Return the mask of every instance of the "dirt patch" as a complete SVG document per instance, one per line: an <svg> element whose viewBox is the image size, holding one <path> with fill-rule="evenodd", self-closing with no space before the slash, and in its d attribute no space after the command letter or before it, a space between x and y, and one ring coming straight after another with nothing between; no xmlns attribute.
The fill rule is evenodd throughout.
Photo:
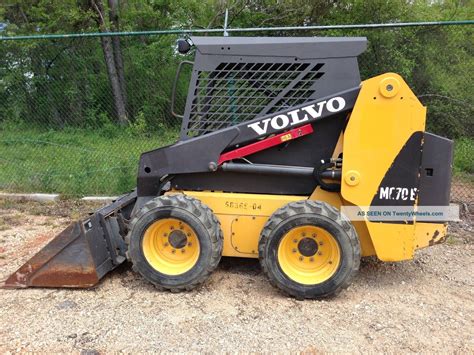
<svg viewBox="0 0 474 355"><path fill-rule="evenodd" d="M4 199L0 199L0 214L11 214L15 212L21 212L30 216L44 216L61 217L73 219L84 217L90 212L94 211L107 203L103 202L96 202L70 199L60 200L56 202L47 202L23 201Z"/></svg>
<svg viewBox="0 0 474 355"><path fill-rule="evenodd" d="M397 263L382 263L372 258L363 261L360 272L351 287L335 299L327 301L297 301L283 295L269 285L255 260L223 259L218 269L202 287L192 292L177 294L157 291L124 265L103 280L99 286L91 290L42 289L0 290L0 351L65 352L145 352L168 351L180 352L199 351L259 351L358 352L362 351L393 352L445 352L474 353L474 256L474 242L471 224L458 224L447 243L420 251L412 261ZM85 215L91 206L66 202L43 210L34 203L20 204L10 205L0 204L0 215L18 215L22 222L0 232L0 279L4 279L72 220L67 208L72 206L74 217Z"/></svg>

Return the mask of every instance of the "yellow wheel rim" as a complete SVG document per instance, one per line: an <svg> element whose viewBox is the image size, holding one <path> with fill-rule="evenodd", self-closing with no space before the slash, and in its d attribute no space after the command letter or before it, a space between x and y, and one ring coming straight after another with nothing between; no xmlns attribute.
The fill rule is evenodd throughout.
<svg viewBox="0 0 474 355"><path fill-rule="evenodd" d="M283 272L292 280L298 283L306 285L313 285L321 283L331 278L338 269L341 259L341 254L339 246L335 238L329 232L322 228L310 225L306 225L294 228L284 235L280 242L278 249L278 262Z"/></svg>
<svg viewBox="0 0 474 355"><path fill-rule="evenodd" d="M143 239L142 244L143 253L147 261L154 269L163 274L170 275L177 275L185 273L194 267L199 257L200 251L199 240L193 228L188 224L180 220L173 218L167 218L156 221L146 229Z"/></svg>

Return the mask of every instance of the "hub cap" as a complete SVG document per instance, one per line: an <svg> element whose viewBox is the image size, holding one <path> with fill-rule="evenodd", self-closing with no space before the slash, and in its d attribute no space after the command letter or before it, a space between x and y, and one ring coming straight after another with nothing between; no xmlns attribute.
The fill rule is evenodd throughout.
<svg viewBox="0 0 474 355"><path fill-rule="evenodd" d="M187 237L185 233L183 231L179 230L173 230L170 234L168 240L169 238L169 243L173 248L180 249L184 248L187 244Z"/></svg>
<svg viewBox="0 0 474 355"><path fill-rule="evenodd" d="M332 277L337 270L341 260L341 254L339 246L335 238L329 232L322 228L310 225L305 225L292 229L284 235L280 242L278 249L278 262L282 271L292 280L300 284L311 285L322 283Z"/></svg>
<svg viewBox="0 0 474 355"><path fill-rule="evenodd" d="M142 242L142 248L144 256L149 264L160 273L170 275L177 275L185 273L194 267L199 257L200 250L199 241L195 232L190 225L180 220L173 218L165 218L152 223L146 230Z"/></svg>
<svg viewBox="0 0 474 355"><path fill-rule="evenodd" d="M315 255L317 253L318 249L318 245L314 238L302 238L298 243L298 249L299 253L306 257L310 257Z"/></svg>

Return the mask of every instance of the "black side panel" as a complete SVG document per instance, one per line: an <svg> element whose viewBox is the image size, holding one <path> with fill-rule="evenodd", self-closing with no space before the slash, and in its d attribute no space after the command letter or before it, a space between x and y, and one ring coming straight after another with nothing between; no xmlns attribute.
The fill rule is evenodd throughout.
<svg viewBox="0 0 474 355"><path fill-rule="evenodd" d="M277 194L308 195L312 193L316 186L316 182L313 177L300 177L273 175L260 175L218 171L214 172L177 175L172 181L172 186L176 189L205 190L217 190L229 192ZM313 124L314 133L309 135L246 157L251 163L281 165L314 167L318 161L331 157L345 122L345 115L339 115L330 119L319 121Z"/></svg>
<svg viewBox="0 0 474 355"><path fill-rule="evenodd" d="M453 155L453 141L430 133L424 133L424 140L421 167L421 173L419 193L419 201L418 205L423 206L448 206L450 201L451 175Z"/></svg>
<svg viewBox="0 0 474 355"><path fill-rule="evenodd" d="M221 153L239 133L238 127L232 127L229 129L215 132L205 136L161 148L148 152L143 153L140 158L137 182L137 192L138 196L155 196L159 194L160 179L165 175L179 173L192 173L200 171L209 171L209 162L217 162Z"/></svg>
<svg viewBox="0 0 474 355"><path fill-rule="evenodd" d="M252 193L271 194L298 195L309 195L314 190L316 183L312 177L297 177L277 175L262 175L239 173L218 171L214 173L203 173L179 175L171 181L174 189L205 190L214 190L228 192Z"/></svg>
<svg viewBox="0 0 474 355"><path fill-rule="evenodd" d="M356 87L336 94L331 98L325 98L311 103L288 108L282 111L213 132L179 142L173 145L141 154L137 182L137 196L157 196L160 192L160 180L167 175L203 173L214 170L222 152L240 147L247 143L306 124L316 124L317 141L309 147L304 144L298 142L301 138L295 140L296 145L291 142L290 146L300 146L285 154L281 152L281 146L262 153L266 158L258 158L259 163L270 163L285 165L295 165L306 166L299 161L308 161L308 155L311 164L322 158L328 158L331 154L342 126L342 120L354 107L360 88ZM328 103L335 99L340 100L339 106ZM282 119L287 123L281 124L277 119ZM323 125L319 127L319 122L327 121ZM289 116L293 118L291 125ZM270 121L278 123L272 125ZM285 163L291 159L292 163ZM309 107L313 110L306 111ZM217 185L214 189L218 189Z"/></svg>
<svg viewBox="0 0 474 355"><path fill-rule="evenodd" d="M400 151L382 180L376 194L371 202L371 206L414 206L418 194L419 180L419 171L421 162L422 150L422 144L423 132L419 131L412 134Z"/></svg>

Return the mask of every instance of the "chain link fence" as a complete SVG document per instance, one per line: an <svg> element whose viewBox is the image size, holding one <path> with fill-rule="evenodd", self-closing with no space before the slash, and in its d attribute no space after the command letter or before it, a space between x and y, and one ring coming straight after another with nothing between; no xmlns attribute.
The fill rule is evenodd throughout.
<svg viewBox="0 0 474 355"><path fill-rule="evenodd" d="M176 44L179 34L143 34L112 37L64 37L44 39L0 39L0 190L11 192L54 192L70 195L104 194L113 195L127 191L134 187L138 159L141 152L172 143L177 139L181 121L171 114L170 101L175 74L179 62L193 58L177 54ZM368 50L358 59L363 79L387 72L396 72L402 75L428 109L427 130L455 140L454 172L452 195L453 201L472 203L474 186L474 166L473 107L474 87L471 78L474 67L474 25L462 25L396 26L392 27L362 26L355 28L322 28L260 29L242 31L245 36L365 36L369 41ZM176 111L182 112L185 104L190 71L188 67L181 75L177 86ZM231 36L238 35L238 29L232 29Z"/></svg>

